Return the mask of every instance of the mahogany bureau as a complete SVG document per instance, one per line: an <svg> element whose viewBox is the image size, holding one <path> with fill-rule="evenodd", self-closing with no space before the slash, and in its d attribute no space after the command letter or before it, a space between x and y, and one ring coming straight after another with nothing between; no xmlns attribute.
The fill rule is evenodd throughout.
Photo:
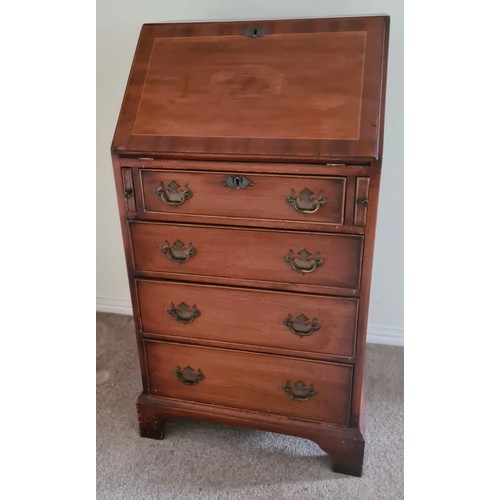
<svg viewBox="0 0 500 500"><path fill-rule="evenodd" d="M140 35L112 145L112 155L144 390L137 402L140 436L162 439L166 422L175 417L188 417L282 433L313 440L332 457L335 471L361 476L364 450L363 425L363 373L368 307L382 151L384 103L389 18L373 17L294 20L144 25Z"/></svg>

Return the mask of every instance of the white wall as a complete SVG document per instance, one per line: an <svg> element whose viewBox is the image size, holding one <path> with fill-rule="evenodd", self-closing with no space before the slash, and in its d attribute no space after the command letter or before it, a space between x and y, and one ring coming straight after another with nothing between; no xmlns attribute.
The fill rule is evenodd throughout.
<svg viewBox="0 0 500 500"><path fill-rule="evenodd" d="M252 0L244 3L231 0L153 0L138 2L134 0L98 0L97 5L97 310L129 313L130 302L109 150L137 40L142 24L156 22L299 18L304 17L332 17L346 15L387 14L391 16L391 24L387 92L384 158L372 284L372 290L368 330L369 340L401 345L403 331L403 0L360 0L356 1L314 0L306 2L302 0Z"/></svg>

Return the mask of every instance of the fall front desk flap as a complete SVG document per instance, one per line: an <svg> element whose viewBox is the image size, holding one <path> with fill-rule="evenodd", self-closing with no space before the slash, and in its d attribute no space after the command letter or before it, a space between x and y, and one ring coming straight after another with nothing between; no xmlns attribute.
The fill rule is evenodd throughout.
<svg viewBox="0 0 500 500"><path fill-rule="evenodd" d="M384 97L382 92L386 66L388 17L210 23L154 24L144 25L140 35L112 147L115 152L181 153L206 156L301 158L313 161L332 158L378 158L381 152L380 133L382 126Z"/></svg>

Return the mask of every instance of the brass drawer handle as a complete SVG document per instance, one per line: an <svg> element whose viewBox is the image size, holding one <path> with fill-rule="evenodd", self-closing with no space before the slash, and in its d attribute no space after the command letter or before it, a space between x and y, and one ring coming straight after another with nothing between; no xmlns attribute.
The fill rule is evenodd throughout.
<svg viewBox="0 0 500 500"><path fill-rule="evenodd" d="M358 201L356 202L361 206L365 208L368 207L369 203L369 200L365 199L356 200Z"/></svg>
<svg viewBox="0 0 500 500"><path fill-rule="evenodd" d="M195 373L195 370L189 366L182 369L177 365L176 370L172 373L178 378L180 382L186 385L195 385L206 377L204 375L199 368Z"/></svg>
<svg viewBox="0 0 500 500"><path fill-rule="evenodd" d="M308 324L309 320L304 314L300 314L294 321L290 313L287 318L283 322L284 325L287 326L292 333L301 337L308 336L312 335L312 333L319 330L321 326L315 317Z"/></svg>
<svg viewBox="0 0 500 500"><path fill-rule="evenodd" d="M185 303L183 302L176 307L172 302L166 310L176 321L185 324L191 323L202 314L201 313L194 304L191 308Z"/></svg>
<svg viewBox="0 0 500 500"><path fill-rule="evenodd" d="M312 272L318 267L323 265L324 262L320 255L318 251L314 257L313 257L311 253L305 249L298 252L298 257L294 256L294 254L291 249L288 254L284 259L291 267L295 271L303 274Z"/></svg>
<svg viewBox="0 0 500 500"><path fill-rule="evenodd" d="M186 183L182 188L176 181L171 181L165 190L163 182L160 183L156 190L156 194L160 197L163 202L173 207L179 206L192 197L193 194Z"/></svg>
<svg viewBox="0 0 500 500"><path fill-rule="evenodd" d="M253 186L255 184L244 176L240 176L229 176L222 182L223 186L238 190Z"/></svg>
<svg viewBox="0 0 500 500"><path fill-rule="evenodd" d="M317 394L314 388L314 386L312 383L308 388L302 381L298 381L293 384L293 387L289 380L283 387L283 390L288 394L290 398L296 401L307 401L313 396Z"/></svg>
<svg viewBox="0 0 500 500"><path fill-rule="evenodd" d="M161 249L162 253L166 254L169 259L173 262L181 264L187 262L189 259L197 254L197 250L193 247L191 242L186 246L181 240L176 240L171 247L168 241L165 241L165 243Z"/></svg>
<svg viewBox="0 0 500 500"><path fill-rule="evenodd" d="M294 208L298 212L305 214L312 214L318 211L321 206L325 205L327 200L322 196L321 192L315 194L307 188L304 188L297 197L295 190L291 189L290 193L286 199L286 202Z"/></svg>

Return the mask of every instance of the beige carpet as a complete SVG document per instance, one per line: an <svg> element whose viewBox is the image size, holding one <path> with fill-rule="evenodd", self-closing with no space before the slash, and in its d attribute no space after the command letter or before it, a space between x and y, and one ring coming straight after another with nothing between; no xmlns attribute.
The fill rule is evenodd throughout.
<svg viewBox="0 0 500 500"><path fill-rule="evenodd" d="M141 389L132 317L97 313L97 499L104 499L307 499L362 499L379 500L403 498L403 348L369 344L367 349L366 418L366 446L363 478L356 478L334 473L330 468L330 460L315 443L299 438L196 421L180 419L168 426L165 440L159 441L139 437L135 408L135 401Z"/></svg>

